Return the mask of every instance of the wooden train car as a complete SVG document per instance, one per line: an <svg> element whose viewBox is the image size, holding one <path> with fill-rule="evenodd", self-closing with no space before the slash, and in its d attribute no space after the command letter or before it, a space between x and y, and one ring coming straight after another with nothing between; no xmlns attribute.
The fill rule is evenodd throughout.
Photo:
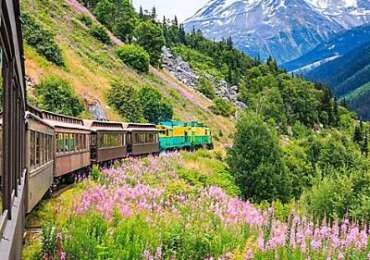
<svg viewBox="0 0 370 260"><path fill-rule="evenodd" d="M26 115L26 165L28 169L28 173L26 201L26 209L27 213L31 212L34 207L35 207L52 185L54 175L54 127L44 122L41 118L34 114L27 112Z"/></svg>
<svg viewBox="0 0 370 260"><path fill-rule="evenodd" d="M213 146L212 133L210 129L201 123L193 121L192 122L168 121L166 122L161 122L157 127L160 132L160 147L161 151L179 149L195 149L201 147L207 148L211 149Z"/></svg>
<svg viewBox="0 0 370 260"><path fill-rule="evenodd" d="M120 159L127 156L126 135L126 130L124 130L122 123L116 122L86 120L85 120L84 121L84 125L91 130L90 141L90 156L92 163L96 163L100 164L104 162Z"/></svg>
<svg viewBox="0 0 370 260"><path fill-rule="evenodd" d="M123 126L127 132L127 136L126 141L128 154L134 156L138 156L150 154L157 154L160 152L159 143L159 132L155 125L149 124L128 123L124 123Z"/></svg>
<svg viewBox="0 0 370 260"><path fill-rule="evenodd" d="M47 123L51 125L55 128L55 160L54 177L60 177L65 175L90 166L90 141L89 136L91 131L85 126L83 120L77 118L65 116L45 111L42 111L42 119Z"/></svg>

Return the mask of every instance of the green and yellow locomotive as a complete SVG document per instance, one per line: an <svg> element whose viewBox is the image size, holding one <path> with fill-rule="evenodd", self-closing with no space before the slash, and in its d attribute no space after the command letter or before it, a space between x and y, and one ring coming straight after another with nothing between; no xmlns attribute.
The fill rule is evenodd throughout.
<svg viewBox="0 0 370 260"><path fill-rule="evenodd" d="M165 122L161 122L157 127L159 129L160 143L160 149L161 151L181 149L190 149L205 148L212 149L213 147L212 133L210 129L203 124L196 121L189 122L173 121L169 121Z"/></svg>

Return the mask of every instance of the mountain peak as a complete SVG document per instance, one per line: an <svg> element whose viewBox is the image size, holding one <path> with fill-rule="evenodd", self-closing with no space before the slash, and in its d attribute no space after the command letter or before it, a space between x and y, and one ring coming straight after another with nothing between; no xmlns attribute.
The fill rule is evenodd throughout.
<svg viewBox="0 0 370 260"><path fill-rule="evenodd" d="M265 58L272 55L281 63L297 58L328 38L334 34L344 30L370 22L370 2L366 0L211 0L192 17L185 21L185 29L190 32L193 28L200 29L207 38L218 40L223 38L232 37L236 46L250 55Z"/></svg>

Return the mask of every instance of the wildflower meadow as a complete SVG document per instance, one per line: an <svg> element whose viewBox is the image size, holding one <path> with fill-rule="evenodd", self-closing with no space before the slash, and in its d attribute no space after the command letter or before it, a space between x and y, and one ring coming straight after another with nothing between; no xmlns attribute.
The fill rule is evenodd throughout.
<svg viewBox="0 0 370 260"><path fill-rule="evenodd" d="M45 259L145 259L149 260L170 259L349 259L370 259L369 228L368 223L352 222L348 218L316 223L294 209L281 218L273 207L267 208L239 199L237 188L231 186L232 177L227 172L223 164L210 157L198 155L197 160L188 154L171 153L158 157L150 157L143 159L127 159L108 169L94 169L90 177L79 184L82 188L74 195L73 201L68 208L54 207L53 214L66 214L64 220L57 223L52 221L44 226L37 254ZM194 174L202 169L202 164L212 165L213 172L205 174ZM225 184L229 189L224 189Z"/></svg>

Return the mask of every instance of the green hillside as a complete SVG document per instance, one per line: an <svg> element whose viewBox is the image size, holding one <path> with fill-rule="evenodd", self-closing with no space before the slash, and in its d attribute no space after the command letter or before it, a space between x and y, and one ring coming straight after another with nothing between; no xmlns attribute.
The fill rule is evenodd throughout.
<svg viewBox="0 0 370 260"><path fill-rule="evenodd" d="M234 124L231 119L215 115L209 110L211 102L194 91L181 84L169 74L161 70L151 68L149 74L140 74L129 68L117 57L116 52L117 45L105 45L91 35L87 26L81 21L81 17L87 16L86 9L74 1L55 1L27 0L22 2L22 10L31 16L46 29L53 33L57 43L61 50L65 63L64 67L58 66L48 61L33 48L27 44L25 46L26 72L34 84L38 84L45 76L57 76L71 84L74 90L83 101L86 106L96 100L100 102L109 119L114 120L123 120L115 110L107 104L107 93L113 80L119 80L130 86L139 89L145 86L149 86L158 90L174 108L174 118L181 120L199 120L210 126L215 133L222 131L223 135L220 138L223 143L229 143ZM31 86L28 90L32 102L35 91ZM90 117L89 113L84 113L83 117ZM113 40L118 43L123 44L117 39Z"/></svg>

